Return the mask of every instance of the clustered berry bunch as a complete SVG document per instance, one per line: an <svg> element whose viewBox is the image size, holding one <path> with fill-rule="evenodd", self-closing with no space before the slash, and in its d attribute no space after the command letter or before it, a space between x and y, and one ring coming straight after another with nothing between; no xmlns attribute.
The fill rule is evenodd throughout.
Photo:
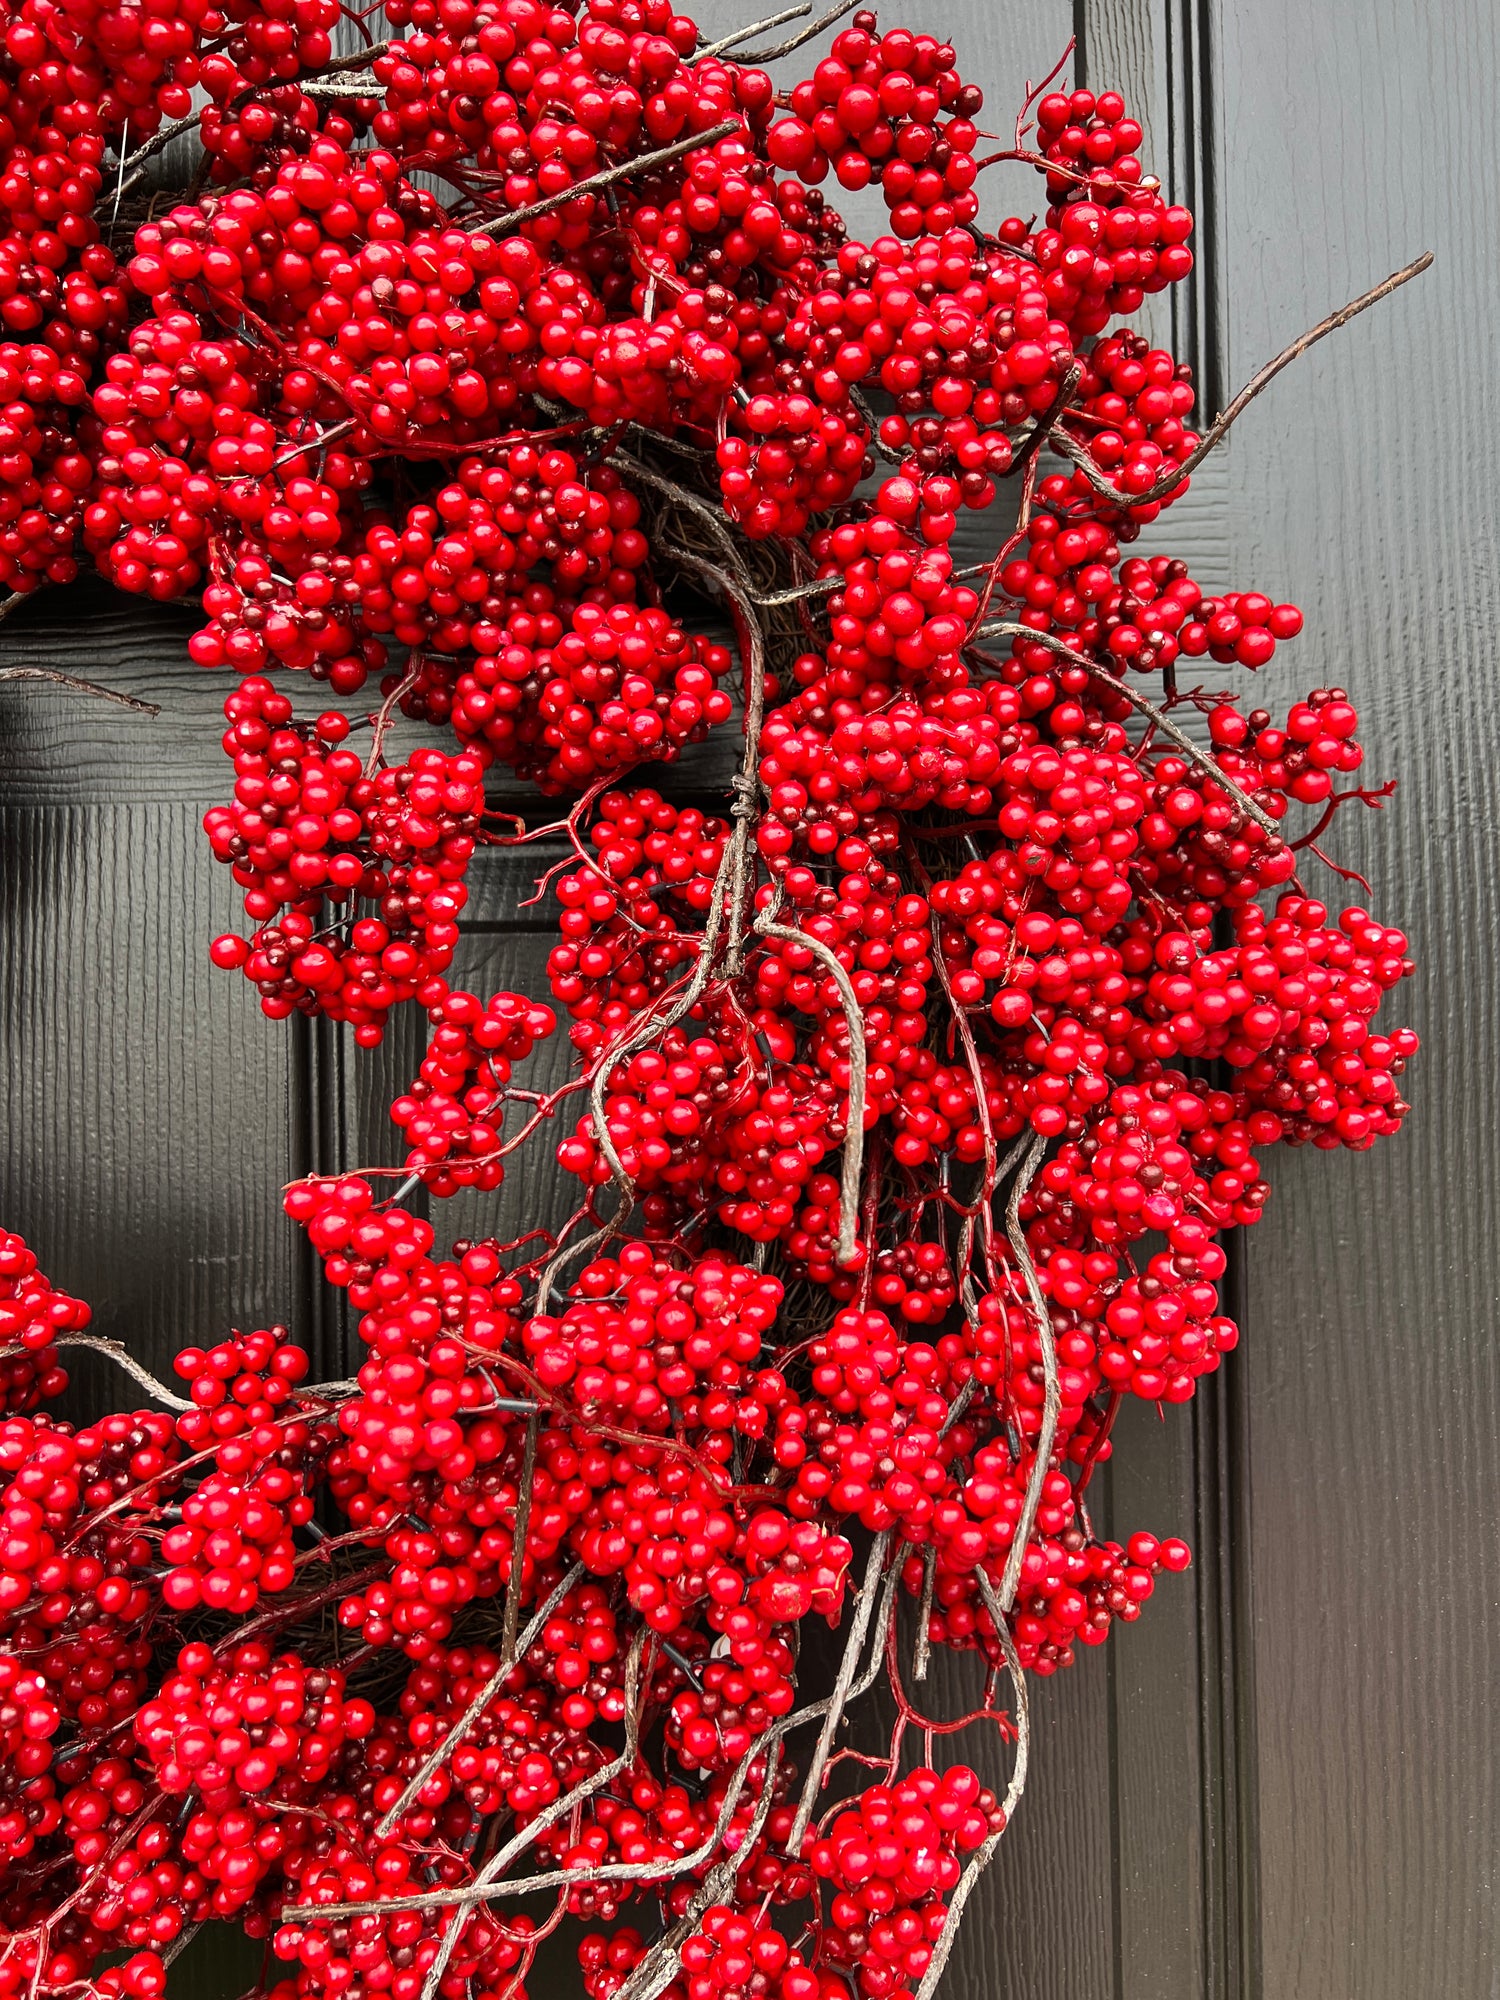
<svg viewBox="0 0 1500 2000"><path fill-rule="evenodd" d="M335 57L336 0L1 0L0 575L17 594L71 579L84 559L124 591L202 602L193 658L238 678L225 706L234 789L205 830L242 891L250 933L213 942L273 1018L322 1015L373 1046L397 1007L425 1011L428 1054L393 1110L405 1181L335 1172L287 1193L364 1349L353 1380L316 1386L283 1327L185 1349L164 1405L76 1426L44 1412L88 1315L0 1236L0 1995L158 1996L172 1948L214 1918L266 1940L269 2000L515 2000L543 1939L571 1912L590 2000L928 2000L952 1944L953 1892L986 1862L1013 1811L962 1764L932 1768L937 1726L912 1697L933 1645L979 1656L985 1719L1014 1736L1028 1685L1130 1620L1189 1551L1173 1536L1098 1537L1085 1498L1125 1397L1182 1403L1234 1345L1219 1234L1261 1216L1270 1146L1366 1147L1399 1128L1413 1035L1374 1018L1411 966L1405 937L1359 906L1330 911L1298 873L1357 784L1356 709L1327 685L1276 716L1220 683L1265 667L1302 618L1256 590L1208 595L1181 560L1131 550L1185 488L1200 450L1190 370L1123 323L1191 268L1190 221L1136 156L1142 131L1115 93L1029 91L1013 146L983 156L982 95L941 40L857 14L791 90L659 0L386 0L390 38ZM537 837L486 799L501 768L557 798L550 996L470 994L449 980L476 851ZM575 1215L518 1241L440 1239L426 1200L495 1189L524 1144L551 1146L580 1189ZM883 1673L900 1720L871 1783L832 1783L844 1708ZM667 767L716 728L742 746L742 771L721 814L670 798ZM1041 171L1041 215L980 223L979 174L1002 159ZM130 209L179 125L202 143L192 189ZM833 1691L798 1686L803 1626L815 1617L842 1631ZM821 188L883 194L889 233L855 241ZM529 1088L523 1066L565 1017L575 1057L561 1088ZM960 516L991 511L993 559L955 564ZM551 1916L507 1912L530 1889L552 1896Z"/></svg>

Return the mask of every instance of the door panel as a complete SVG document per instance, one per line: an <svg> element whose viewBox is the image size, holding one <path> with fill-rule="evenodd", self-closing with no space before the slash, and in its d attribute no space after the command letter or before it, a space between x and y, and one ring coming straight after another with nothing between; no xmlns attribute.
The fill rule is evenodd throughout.
<svg viewBox="0 0 1500 2000"><path fill-rule="evenodd" d="M1429 274L1306 358L1246 417L1231 446L1230 543L1236 575L1301 603L1308 626L1273 689L1346 680L1361 711L1370 783L1397 774L1402 789L1380 817L1353 806L1340 822L1339 856L1371 877L1374 909L1410 931L1420 973L1402 1007L1423 1036L1407 1131L1369 1156L1301 1156L1279 1163L1273 1209L1246 1252L1248 1331L1242 1366L1250 1417L1252 1646L1261 1846L1261 1950L1267 1995L1383 1999L1419 1989L1476 2000L1495 1991L1496 1760L1474 1741L1500 1666L1500 1504L1491 1466L1500 1392L1495 1361L1497 1185L1494 1130L1497 715L1487 695L1495 633L1496 351L1491 277L1473 245L1494 242L1500 212L1492 161L1498 24L1487 5L1303 7L1278 1L1225 9L1220 56L1224 339L1238 377L1303 327L1427 247L1437 254ZM1364 893L1323 873L1317 894Z"/></svg>
<svg viewBox="0 0 1500 2000"><path fill-rule="evenodd" d="M1019 80L1044 76L1076 29L1079 71L1092 88L1120 85L1147 129L1145 158L1200 215L1198 274L1145 322L1195 363L1205 410L1296 332L1424 246L1438 250L1436 271L1277 381L1149 543L1185 557L1205 588L1256 586L1303 604L1308 630L1267 676L1273 708L1319 681L1346 680L1363 713L1370 773L1404 780L1381 819L1340 820L1340 854L1372 875L1375 908L1412 929L1423 975L1407 1008L1425 1037L1408 1132L1373 1155L1280 1157L1269 1218L1233 1254L1245 1344L1190 1412L1129 1411L1091 1497L1100 1529L1187 1531L1198 1553L1190 1574L1165 1580L1143 1620L1035 1695L1032 1783L953 1960L952 1993L1069 2000L1396 2000L1410 1992L1493 2000L1496 1782L1482 1717L1499 1666L1500 1508L1490 1464L1499 1405L1489 1247L1500 1239L1495 1160L1496 715L1482 688L1494 629L1496 398L1488 255L1500 221L1492 160L1495 18L1475 0L1424 13L1399 0L1315 9L1278 0L1031 0L1003 11L967 1L905 17L951 36L987 96L990 129L1008 132ZM227 782L218 740L224 683L186 664L190 616L83 586L21 610L0 636L4 664L53 664L161 703L155 722L32 682L0 687L0 943L7 1140L0 1221L25 1233L55 1280L93 1301L97 1323L160 1371L186 1341L286 1318L326 1375L357 1365L343 1311L280 1213L281 1184L308 1169L391 1165L399 1156L386 1106L421 1060L418 1024L397 1018L380 1052L357 1052L336 1028L264 1024L246 987L206 965L205 939L235 920L234 885L209 857L197 822ZM482 856L457 976L544 994L548 906L519 907L559 846ZM494 1198L447 1204L442 1230L515 1236L561 1213L565 1183L542 1140ZM922 1698L940 1715L972 1704L972 1662L938 1658ZM657 780L705 802L724 784L728 755L716 745ZM237 1992L243 1969L194 1950L173 1990ZM1035 186L1008 166L989 203L1026 209ZM729 32L744 10L717 0L700 15L710 35ZM973 1736L961 1748L1000 1779L999 1745ZM80 1366L79 1407L120 1391ZM561 1042L537 1059L552 1084L566 1074Z"/></svg>

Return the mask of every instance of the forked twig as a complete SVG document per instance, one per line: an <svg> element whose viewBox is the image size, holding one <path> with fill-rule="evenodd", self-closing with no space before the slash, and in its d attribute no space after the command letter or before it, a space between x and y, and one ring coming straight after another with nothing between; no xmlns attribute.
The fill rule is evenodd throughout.
<svg viewBox="0 0 1500 2000"><path fill-rule="evenodd" d="M550 1828L635 1762L638 1721L632 1695L639 1666L637 1649L646 1635L643 1627L626 1662L626 1751L546 1807L498 1852L470 1885L391 1898L338 1904L287 1904L280 1913L282 1921L341 1921L349 1917L414 1909L443 1909L494 1900L517 1898L539 1891L579 1883L577 1870L559 1869L536 1876L504 1880L504 1869ZM757 1760L768 1754L772 1744L827 1714L832 1697L825 1697L773 1722L745 1753L728 1781L716 1823L698 1846L681 1855L665 1871L660 1860L605 1864L589 1872L590 1883L618 1883L660 1880L664 1873L674 1877L695 1871L712 1857L729 1825ZM883 1654L877 1645L863 1673L848 1690L848 1701L866 1693L878 1674ZM898 1570L889 1570L875 1621L877 1631L883 1631L892 1609Z"/></svg>
<svg viewBox="0 0 1500 2000"><path fill-rule="evenodd" d="M810 0L801 0L801 4L795 5L769 17L745 25L717 41L694 52L693 61L714 57L751 39L756 34L783 25L791 20L805 18L811 11Z"/></svg>
<svg viewBox="0 0 1500 2000"><path fill-rule="evenodd" d="M558 1808L566 1805L570 1811L574 1798L589 1796L616 1775L629 1770L636 1762L639 1746L639 1682L648 1629L643 1625L635 1635L627 1656L625 1678L625 1744L619 1756L589 1779L539 1814L522 1832L514 1836L479 1872L475 1887L502 1873L513 1854L532 1844L533 1837L564 1815ZM456 1910L423 1983L421 2000L434 2000L464 1925L464 1912Z"/></svg>
<svg viewBox="0 0 1500 2000"><path fill-rule="evenodd" d="M784 57L818 36L829 26L853 10L859 4L859 0L836 0L836 4L801 31L781 43L768 48L750 51L742 51L737 60L743 63L759 65Z"/></svg>

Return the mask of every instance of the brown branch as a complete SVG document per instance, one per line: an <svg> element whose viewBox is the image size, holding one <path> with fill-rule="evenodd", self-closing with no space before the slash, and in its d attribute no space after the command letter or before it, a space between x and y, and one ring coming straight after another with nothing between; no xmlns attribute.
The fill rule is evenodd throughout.
<svg viewBox="0 0 1500 2000"><path fill-rule="evenodd" d="M105 1337L82 1333L60 1333L52 1336L50 1346L81 1348L98 1354L122 1369L142 1386L156 1399L172 1409L185 1412L198 1407L190 1400L176 1395L141 1366L121 1343ZM10 1347L3 1350L5 1356L28 1352L24 1348Z"/></svg>
<svg viewBox="0 0 1500 2000"><path fill-rule="evenodd" d="M340 421L328 429L304 441L292 444L278 455L273 462L273 470L278 470L284 465L304 456L310 456L345 435L355 427L356 419L352 417Z"/></svg>
<svg viewBox="0 0 1500 2000"><path fill-rule="evenodd" d="M870 445L876 454L891 464L899 466L905 462L903 453L885 445L879 434L879 419L857 383L851 383L846 386L851 402L868 427Z"/></svg>
<svg viewBox="0 0 1500 2000"><path fill-rule="evenodd" d="M616 1232L618 1222L623 1222L627 1210L623 1207L618 1218L604 1223L587 1236L572 1244L560 1241L556 1252L543 1269L539 1278L534 1307L534 1316L545 1316L549 1310L551 1287L559 1271L571 1259L590 1252L610 1239ZM579 1210L563 1227L564 1235L581 1220L588 1219L587 1208Z"/></svg>
<svg viewBox="0 0 1500 2000"><path fill-rule="evenodd" d="M816 579L766 595L753 595L751 601L760 609L775 609L830 594L845 587L846 580L842 574Z"/></svg>
<svg viewBox="0 0 1500 2000"><path fill-rule="evenodd" d="M877 1533L871 1547L864 1580L859 1591L842 1660L786 1845L787 1852L798 1856L814 1809L836 1733L843 1716L879 1590L880 1576L890 1544L890 1530Z"/></svg>
<svg viewBox="0 0 1500 2000"><path fill-rule="evenodd" d="M859 4L859 0L837 0L836 4L805 28L783 42L768 48L752 51L743 51L736 60L742 63L759 65L776 60L791 53L819 35L826 28L850 12Z"/></svg>
<svg viewBox="0 0 1500 2000"><path fill-rule="evenodd" d="M548 214L576 199L611 185L634 174L666 163L693 149L710 146L722 138L745 129L740 118L724 120L700 133L692 133L650 153L633 157L601 171L570 187L526 207L495 218L479 226L474 233L496 235Z"/></svg>
<svg viewBox="0 0 1500 2000"><path fill-rule="evenodd" d="M983 1198L979 1207L987 1276L993 1288L995 1276L992 1200L1001 1178L997 1166L998 1153L979 1053L968 1014L956 1000L942 942L942 923L936 910L930 914L933 961L963 1047L976 1100L976 1116L982 1136L984 1165Z"/></svg>
<svg viewBox="0 0 1500 2000"><path fill-rule="evenodd" d="M1197 746L1157 705L1097 661L1046 632L1037 631L1015 620L982 627L975 638L1018 637L1037 644L1085 671L1122 698L1143 715L1195 765L1222 787L1251 819L1279 843L1285 842L1278 822L1258 804L1208 754Z"/></svg>
<svg viewBox="0 0 1500 2000"><path fill-rule="evenodd" d="M75 692L106 701L152 717L160 715L160 706L72 675L59 669L36 666L14 666L0 669L0 681L33 680L54 683ZM17 594L0 605L0 618L7 616L30 594Z"/></svg>
<svg viewBox="0 0 1500 2000"><path fill-rule="evenodd" d="M680 1946L696 1927L705 1909L730 1897L736 1877L761 1836L774 1801L774 1784L781 1757L781 1740L778 1736L768 1745L762 1788L751 1820L736 1848L714 1867L691 1898L682 1916L635 1969L614 2000L655 2000L680 1970Z"/></svg>
<svg viewBox="0 0 1500 2000"><path fill-rule="evenodd" d="M801 3L771 16L743 26L716 42L695 51L692 60L696 61L713 57L750 39L758 33L783 25L791 20L805 18L811 11L810 0L801 0Z"/></svg>
<svg viewBox="0 0 1500 2000"><path fill-rule="evenodd" d="M477 1692L461 1716L416 1772L376 1829L375 1839L386 1840L430 1779L452 1755L499 1692L514 1663L502 1657L501 1664ZM582 1562L573 1565L539 1607L514 1646L514 1657L522 1659L570 1590L578 1584L586 1573Z"/></svg>
<svg viewBox="0 0 1500 2000"><path fill-rule="evenodd" d="M627 1750L567 1794L552 1802L493 1858L473 1884L390 1899L334 1904L287 1904L281 1912L281 1921L323 1922L408 1909L439 1909L504 1898L519 1898L544 1889L576 1886L583 1879L576 1870L562 1869L509 1881L496 1879L513 1858L634 1761L637 1737L629 1659L627 1663ZM827 1714L832 1698L827 1696L775 1721L745 1753L729 1781L715 1826L697 1847L678 1857L666 1869L659 1860L604 1865L591 1870L586 1879L592 1884L669 1879L697 1869L712 1856L729 1825L755 1761L767 1754L772 1744ZM879 1672L883 1651L877 1646L863 1674L847 1691L850 1702L867 1692ZM875 1626L882 1632L890 1614L900 1566L889 1571ZM631 1659L644 1638L644 1627L633 1642Z"/></svg>
<svg viewBox="0 0 1500 2000"><path fill-rule="evenodd" d="M590 1095L595 1137L627 1204L633 1201L634 1189L609 1133L604 1096L613 1065L685 1016L701 997L710 976L723 917L725 877L729 880L730 955L727 972L735 977L742 960L742 929L749 899L750 824L758 786L758 752L764 712L765 664L764 638L752 599L736 579L697 553L669 545L670 556L712 582L733 607L748 662L744 757L736 782L735 828L719 866L695 972L667 1016L652 1016L613 1043L596 1064ZM850 1038L850 1081L838 1260L847 1266L856 1257L856 1227L866 1093L866 1053L861 1013L849 977L833 952L820 941L774 923L776 905L770 905L754 925L755 932L804 946L827 967L839 993ZM743 576L743 563L708 506L670 480L626 458L626 468L708 518Z"/></svg>
<svg viewBox="0 0 1500 2000"><path fill-rule="evenodd" d="M604 1099L609 1077L615 1066L675 1026L698 1002L708 983L724 914L724 887L732 869L732 847L726 847L716 872L712 898L696 965L681 995L664 1015L649 1010L621 1030L596 1060L591 1083L590 1102L595 1140L609 1165L613 1179L621 1193L623 1205L610 1227L614 1228L623 1222L634 1202L634 1184L619 1155L608 1126Z"/></svg>
<svg viewBox="0 0 1500 2000"><path fill-rule="evenodd" d="M1060 429L1052 435L1052 447L1081 470L1095 491L1126 507L1154 505L1168 498L1198 468L1228 433L1235 421L1284 369L1314 345L1428 269L1434 261L1432 252L1426 252L1306 331L1254 374L1215 421L1187 457L1163 474L1141 494L1126 494L1099 468L1087 449Z"/></svg>
<svg viewBox="0 0 1500 2000"><path fill-rule="evenodd" d="M726 970L729 977L737 977L742 967L744 947L743 929L748 913L750 882L750 823L759 791L759 751L764 719L765 677L765 635L750 596L738 581L699 554L672 544L665 549L672 559L711 581L730 604L745 662L746 706L744 722L745 745L739 771L733 783L735 797L732 812L735 826L724 858L730 861L730 933Z"/></svg>
<svg viewBox="0 0 1500 2000"><path fill-rule="evenodd" d="M1068 367L1048 408L1038 417L1008 469L1010 475L1023 471L1039 451L1075 394L1083 371L1083 361L1075 357Z"/></svg>
<svg viewBox="0 0 1500 2000"><path fill-rule="evenodd" d="M768 594L750 593L750 602L760 609L775 609L836 592L846 586L846 578L841 573L815 579ZM989 562L982 562L958 569L952 573L951 581L956 582L987 573L991 566Z"/></svg>
<svg viewBox="0 0 1500 2000"><path fill-rule="evenodd" d="M500 1672L502 1676L509 1672L516 1658L520 1608L524 1587L524 1555L531 1508L539 1434L539 1414L534 1412L528 1417L516 1507L514 1512L511 1569L505 1596Z"/></svg>
<svg viewBox="0 0 1500 2000"><path fill-rule="evenodd" d="M933 1955L915 1995L915 2000L932 2000L956 1941L964 1908L1008 1828L1025 1789L1029 1764L1030 1738L1029 1699L1026 1681L1009 1627L990 1581L981 1567L975 1573L983 1599L990 1614L1016 1695L1016 1754L1011 1778L1000 1808L1002 1821L974 1852L965 1866L948 1904L943 1927L934 1945Z"/></svg>
<svg viewBox="0 0 1500 2000"><path fill-rule="evenodd" d="M1025 1498L1005 1567L999 1597L1002 1610L1009 1611L1017 1593L1026 1546L1038 1511L1055 1439L1061 1407L1059 1373L1050 1312L1020 1224L1019 1206L1040 1164L1047 1140L1039 1135L1034 1138L1009 1196L1006 1214L1006 1232L1025 1283L1041 1349L1044 1381L1044 1410L1034 1449L1034 1460Z"/></svg>
<svg viewBox="0 0 1500 2000"><path fill-rule="evenodd" d="M614 1776L629 1770L636 1760L639 1743L639 1675L648 1632L644 1626L636 1633L627 1656L625 1679L625 1744L618 1758L548 1807L483 1866L474 1886L486 1885L488 1879L502 1872L512 1855L531 1844L536 1835L565 1814L559 1809L566 1806L567 1812ZM464 1925L464 1912L456 1910L423 1983L421 2000L434 2000Z"/></svg>
<svg viewBox="0 0 1500 2000"><path fill-rule="evenodd" d="M617 447L609 454L618 466L632 477L649 485L692 513L717 540L738 577L747 587L750 579L742 556L729 533L723 513L702 497ZM670 552L675 560L685 560L688 552L674 548Z"/></svg>
<svg viewBox="0 0 1500 2000"><path fill-rule="evenodd" d="M392 723L394 712L401 699L417 682L423 662L422 648L414 648L408 659L405 672L391 689L372 719L372 739L364 770L364 776L370 779L381 764L385 739Z"/></svg>
<svg viewBox="0 0 1500 2000"><path fill-rule="evenodd" d="M634 1202L634 1188L609 1132L603 1097L614 1065L666 1032L696 1006L708 984L725 918L726 887L728 891L730 975L738 973L741 933L747 901L750 863L751 802L757 793L758 752L764 711L765 661L763 632L745 593L735 579L701 556L671 545L670 556L713 581L737 610L747 658L746 745L735 787L734 830L719 861L695 968L683 992L665 1015L654 1013L621 1031L594 1064L590 1097L595 1139L608 1163L624 1204L611 1227L617 1227ZM670 481L627 459L626 467L696 507L707 507ZM737 567L741 560L730 544Z"/></svg>
<svg viewBox="0 0 1500 2000"><path fill-rule="evenodd" d="M116 214L121 199L125 193L132 191L142 177L146 160L165 149L172 141L198 126L201 114L196 110L161 128L148 140L128 154L122 162L123 176L117 183L114 201Z"/></svg>
<svg viewBox="0 0 1500 2000"><path fill-rule="evenodd" d="M123 158L121 163L126 175L119 183L115 201L138 185L146 161L163 150L175 139L198 127L202 109L193 111L165 126ZM387 41L369 46L352 54L333 58L321 65L312 75L299 79L298 87L310 94L316 93L308 88L319 77L346 71L367 70L377 56L389 50L391 43ZM242 92L234 101L236 105L256 93L253 88ZM360 94L379 95L382 87L372 81L371 90Z"/></svg>
<svg viewBox="0 0 1500 2000"><path fill-rule="evenodd" d="M377 57L389 51L394 45L389 39L332 59L320 66L317 75L326 75L348 70L358 70L370 67Z"/></svg>
<svg viewBox="0 0 1500 2000"><path fill-rule="evenodd" d="M935 1584L936 1551L930 1544L924 1557L923 1584L919 1603L918 1628L914 1647L912 1676L915 1684L926 1680L930 1657L930 1639L929 1632Z"/></svg>
<svg viewBox="0 0 1500 2000"><path fill-rule="evenodd" d="M830 946L806 933L768 920L774 910L773 904L754 925L758 934L802 946L823 964L837 987L848 1030L850 1076L841 1183L837 1262L847 1269L858 1256L857 1230L859 1197L863 1155L867 1072L866 1043L861 1009L848 974Z"/></svg>

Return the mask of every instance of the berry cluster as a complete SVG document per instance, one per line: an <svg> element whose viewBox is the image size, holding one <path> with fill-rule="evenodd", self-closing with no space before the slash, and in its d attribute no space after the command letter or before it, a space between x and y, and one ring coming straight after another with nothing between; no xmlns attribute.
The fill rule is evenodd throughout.
<svg viewBox="0 0 1500 2000"><path fill-rule="evenodd" d="M862 2000L887 2000L914 1991L928 1967L946 1916L944 1899L960 1880L961 1860L1005 1824L999 1805L970 1768L956 1764L942 1774L921 1767L897 1785L872 1785L835 1818L826 1837L811 1846L812 1871L833 1886L825 1948L828 1963L854 1977Z"/></svg>
<svg viewBox="0 0 1500 2000"><path fill-rule="evenodd" d="M1333 685L1273 712L1187 679L1197 664L1264 672L1303 621L1260 590L1207 591L1173 555L1133 553L1201 457L1190 370L1122 321L1191 269L1190 220L1139 161L1142 131L1115 92L1043 94L1030 147L981 158L981 96L946 43L858 12L786 93L659 0L388 0L364 70L334 52L335 0L186 0L172 12L0 0L0 577L20 593L94 566L123 591L202 602L192 659L237 679L224 705L233 794L204 820L251 928L210 946L275 1019L322 1015L371 1048L410 1004L428 1033L416 1076L391 1106L401 1164L309 1176L286 1193L360 1346L353 1378L319 1385L283 1326L185 1348L161 1413L56 1421L60 1338L87 1345L88 1310L48 1284L17 1237L0 1242L0 1994L159 2000L169 1946L209 1918L266 1940L269 2000L511 2000L564 1914L600 1922L578 1954L590 2000L910 2000L947 1947L953 1895L1006 1823L970 1768L930 1769L936 1723L909 1700L908 1642L980 1652L991 1673L978 1723L1106 1637L1189 1559L1175 1536L1096 1534L1086 1496L1125 1397L1180 1404L1236 1345L1217 1233L1260 1218L1273 1145L1364 1148L1400 1129L1413 1035L1375 1018L1412 966L1406 937L1360 905L1330 910L1304 878L1363 761L1355 706ZM476 854L551 840L550 995L570 1023L571 1068L548 1090L523 1069L559 1017L536 997L451 983ZM523 1146L551 1146L582 1197L513 1240L443 1237L432 1203L491 1195ZM871 1783L824 1792L844 1699L884 1667L899 1720ZM669 798L667 766L717 728L740 748L729 800ZM136 194L164 118L195 123L204 157L189 189ZM1041 171L1042 214L981 223L980 174L1003 161ZM821 187L883 189L890 233L854 241ZM539 831L486 796L497 770L564 801ZM838 1680L812 1687L801 1626L816 1616L842 1632ZM960 518L996 510L987 563L959 568ZM553 1915L513 1916L494 1886L554 1893ZM912 1722L929 1762L902 1765Z"/></svg>
<svg viewBox="0 0 1500 2000"><path fill-rule="evenodd" d="M36 1257L18 1235L0 1231L0 1410L22 1413L62 1394L69 1379L59 1360L56 1338L59 1333L82 1331L90 1324L90 1307L55 1288L38 1269Z"/></svg>

